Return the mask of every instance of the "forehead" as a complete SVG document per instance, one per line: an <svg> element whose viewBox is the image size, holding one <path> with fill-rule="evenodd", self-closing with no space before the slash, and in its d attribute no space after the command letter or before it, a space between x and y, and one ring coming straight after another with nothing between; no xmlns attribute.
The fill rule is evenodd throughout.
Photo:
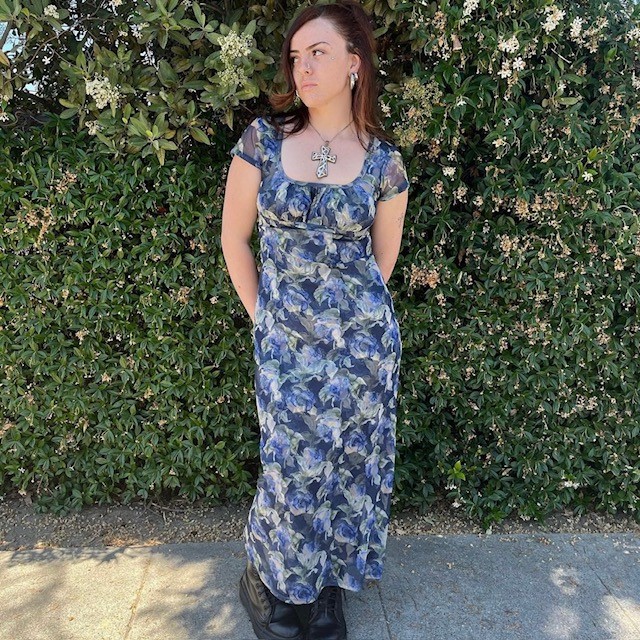
<svg viewBox="0 0 640 640"><path fill-rule="evenodd" d="M340 41L343 40L331 21L323 18L316 18L306 23L296 31L291 40L290 49L302 51L307 47L322 40L334 47L339 46Z"/></svg>

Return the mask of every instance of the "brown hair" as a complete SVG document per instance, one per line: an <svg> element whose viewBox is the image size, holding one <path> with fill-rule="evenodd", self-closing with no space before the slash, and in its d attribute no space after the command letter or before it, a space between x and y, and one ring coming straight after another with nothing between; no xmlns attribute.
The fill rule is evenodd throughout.
<svg viewBox="0 0 640 640"><path fill-rule="evenodd" d="M353 118L358 136L362 145L361 132L365 131L383 140L392 141L391 137L383 130L380 120L374 58L376 51L376 44L373 34L372 20L356 0L339 0L330 4L317 4L306 8L299 13L290 25L281 50L280 71L286 79L287 89L284 93L273 92L269 97L269 101L276 112L283 111L295 103L295 86L289 52L291 39L301 26L310 21L320 17L330 20L338 32L347 42L347 51L358 55L361 61L358 77L352 95L352 104ZM285 114L273 114L267 118L279 133L283 133L285 124L294 123L291 134L299 132L306 127L309 121L309 111L301 100L300 105Z"/></svg>

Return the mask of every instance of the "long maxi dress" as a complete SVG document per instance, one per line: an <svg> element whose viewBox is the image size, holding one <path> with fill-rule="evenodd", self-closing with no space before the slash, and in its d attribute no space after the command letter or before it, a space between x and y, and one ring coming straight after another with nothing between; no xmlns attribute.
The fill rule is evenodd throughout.
<svg viewBox="0 0 640 640"><path fill-rule="evenodd" d="M265 117L257 117L245 130L231 152L259 168L262 175L257 201L261 264L253 335L257 413L259 418L261 471L243 535L247 556L272 594L288 603L303 604L315 601L323 587L336 585L350 591L361 591L366 581L382 578L394 476L397 398L402 344L393 301L372 252L370 228L374 220L377 201L390 199L409 187L403 160L397 147L372 135L360 175L348 184L302 182L286 176L281 161L282 137Z"/></svg>

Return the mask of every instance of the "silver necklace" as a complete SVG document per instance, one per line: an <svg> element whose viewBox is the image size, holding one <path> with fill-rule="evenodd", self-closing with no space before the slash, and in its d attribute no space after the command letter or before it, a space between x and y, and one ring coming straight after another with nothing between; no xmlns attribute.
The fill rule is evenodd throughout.
<svg viewBox="0 0 640 640"><path fill-rule="evenodd" d="M346 126L331 138L331 140L325 140L321 134L317 130L309 120L309 124L323 140L320 152L314 151L312 154L311 159L319 162L316 172L317 178L322 178L328 176L328 162L336 163L337 158L336 154L331 155L330 143L354 121L352 119Z"/></svg>

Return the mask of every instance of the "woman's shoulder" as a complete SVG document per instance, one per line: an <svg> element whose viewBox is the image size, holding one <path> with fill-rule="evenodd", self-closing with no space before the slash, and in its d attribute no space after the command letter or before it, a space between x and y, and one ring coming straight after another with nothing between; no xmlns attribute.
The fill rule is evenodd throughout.
<svg viewBox="0 0 640 640"><path fill-rule="evenodd" d="M263 115L257 115L253 119L248 125L254 128L259 132L263 132L268 124L265 119Z"/></svg>
<svg viewBox="0 0 640 640"><path fill-rule="evenodd" d="M394 163L403 162L402 155L397 144L391 140L379 136L375 136L375 144L373 156L373 163L379 170L384 171L386 167Z"/></svg>
<svg viewBox="0 0 640 640"><path fill-rule="evenodd" d="M250 124L260 133L267 134L273 134L277 132L276 125L278 122L282 127L283 117L276 115L266 114L256 116Z"/></svg>
<svg viewBox="0 0 640 640"><path fill-rule="evenodd" d="M276 153L278 145L278 136L275 128L268 116L262 115L257 115L251 120L247 126L247 130L251 132L251 137L255 146L260 149L261 156L264 162L273 157Z"/></svg>
<svg viewBox="0 0 640 640"><path fill-rule="evenodd" d="M399 148L397 144L391 140L387 140L381 137L377 137L378 143L378 147L387 155L393 154L395 152L400 152Z"/></svg>

